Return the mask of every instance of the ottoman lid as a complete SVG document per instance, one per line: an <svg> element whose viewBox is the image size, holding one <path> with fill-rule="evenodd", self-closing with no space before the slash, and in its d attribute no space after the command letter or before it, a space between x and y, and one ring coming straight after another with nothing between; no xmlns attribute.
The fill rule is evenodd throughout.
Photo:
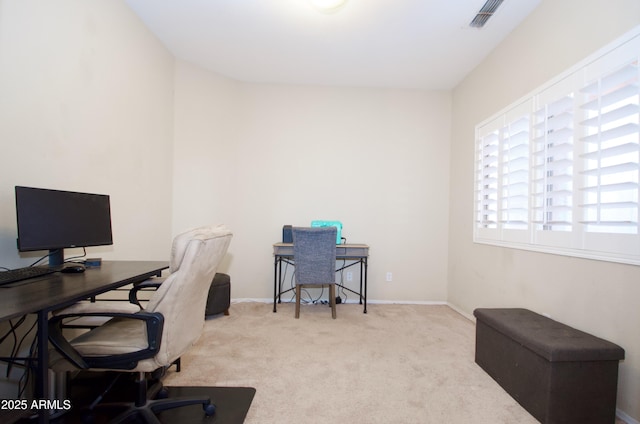
<svg viewBox="0 0 640 424"><path fill-rule="evenodd" d="M526 309L514 308L502 308L494 309L481 308L474 310L474 316L480 321L531 350L551 362L570 361L586 361L619 360L624 359L624 349L613 343L573 328Z"/></svg>

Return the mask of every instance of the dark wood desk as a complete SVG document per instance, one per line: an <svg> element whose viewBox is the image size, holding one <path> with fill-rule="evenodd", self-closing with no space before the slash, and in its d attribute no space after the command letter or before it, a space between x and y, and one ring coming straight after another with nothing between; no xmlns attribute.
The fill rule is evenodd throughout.
<svg viewBox="0 0 640 424"><path fill-rule="evenodd" d="M30 314L37 314L37 361L34 399L49 399L48 363L49 359L48 346L48 318L51 311L65 307L81 300L87 299L122 286L142 281L153 276L159 276L164 269L168 268L168 263L152 261L105 261L100 268L88 268L84 273L74 274L67 274L57 273L42 277L21 282L16 285L0 287L0 320L7 320ZM40 411L39 422L49 422L49 411Z"/></svg>

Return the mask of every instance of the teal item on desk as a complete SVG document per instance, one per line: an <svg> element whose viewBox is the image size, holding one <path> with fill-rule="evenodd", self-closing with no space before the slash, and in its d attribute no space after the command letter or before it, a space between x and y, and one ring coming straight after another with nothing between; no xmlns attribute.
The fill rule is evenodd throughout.
<svg viewBox="0 0 640 424"><path fill-rule="evenodd" d="M315 220L311 222L311 227L326 227L331 226L336 227L337 231L336 240L336 244L341 244L342 239L341 235L342 229L343 224L339 221L338 221Z"/></svg>

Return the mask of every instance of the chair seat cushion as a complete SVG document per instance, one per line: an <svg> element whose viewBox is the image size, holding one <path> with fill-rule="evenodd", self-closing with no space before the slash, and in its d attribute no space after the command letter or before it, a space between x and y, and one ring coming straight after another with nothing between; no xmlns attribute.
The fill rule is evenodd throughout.
<svg viewBox="0 0 640 424"><path fill-rule="evenodd" d="M71 341L74 348L83 356L105 356L135 352L147 348L147 334L145 321L115 317L99 327L82 334ZM78 369L55 350L51 348L49 366L55 371L66 371ZM155 360L149 359L138 362L138 368L144 367L143 371L153 371L159 367ZM149 362L145 367L144 362Z"/></svg>
<svg viewBox="0 0 640 424"><path fill-rule="evenodd" d="M134 352L140 350L147 348L147 333L144 321L131 319L119 318L113 318L108 322L90 332L85 333L72 340L71 343L83 356L101 356Z"/></svg>

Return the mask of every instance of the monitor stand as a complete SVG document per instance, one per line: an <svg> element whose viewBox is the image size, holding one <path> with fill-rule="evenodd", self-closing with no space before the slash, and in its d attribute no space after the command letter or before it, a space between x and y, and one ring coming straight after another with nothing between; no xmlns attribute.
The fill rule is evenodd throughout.
<svg viewBox="0 0 640 424"><path fill-rule="evenodd" d="M64 249L60 248L61 249L55 249L49 250L49 256L48 254L49 262L49 267L53 268L57 268L62 266L64 262Z"/></svg>

